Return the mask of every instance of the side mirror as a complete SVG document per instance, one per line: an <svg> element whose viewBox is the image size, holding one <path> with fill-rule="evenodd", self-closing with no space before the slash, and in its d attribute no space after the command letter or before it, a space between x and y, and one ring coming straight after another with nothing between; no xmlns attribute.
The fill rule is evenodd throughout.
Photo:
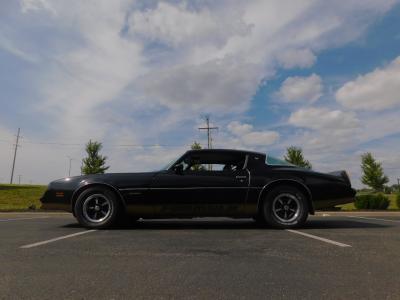
<svg viewBox="0 0 400 300"><path fill-rule="evenodd" d="M183 175L183 170L184 172L183 166L182 164L178 164L174 166L173 169L173 170L176 174Z"/></svg>

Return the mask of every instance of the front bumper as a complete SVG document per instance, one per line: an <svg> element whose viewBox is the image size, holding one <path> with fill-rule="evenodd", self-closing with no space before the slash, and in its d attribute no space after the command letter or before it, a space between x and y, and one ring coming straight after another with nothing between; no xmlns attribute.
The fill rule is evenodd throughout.
<svg viewBox="0 0 400 300"><path fill-rule="evenodd" d="M42 204L41 209L46 210L59 210L63 211L72 212L71 204L69 199L71 198L69 194L71 194L66 191L62 191L58 190L56 191L53 189L49 188L40 199L40 200Z"/></svg>
<svg viewBox="0 0 400 300"><path fill-rule="evenodd" d="M71 207L69 204L57 203L44 203L42 202L41 210L52 210L72 212Z"/></svg>

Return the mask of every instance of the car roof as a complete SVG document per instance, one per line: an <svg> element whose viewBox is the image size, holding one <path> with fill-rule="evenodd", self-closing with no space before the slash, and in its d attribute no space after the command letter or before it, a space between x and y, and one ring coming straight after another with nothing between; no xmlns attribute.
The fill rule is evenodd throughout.
<svg viewBox="0 0 400 300"><path fill-rule="evenodd" d="M200 149L198 150L188 150L187 153L217 153L222 154L227 153L225 154L232 153L238 153L247 154L260 155L265 156L266 154L264 153L252 151L245 150L231 149Z"/></svg>

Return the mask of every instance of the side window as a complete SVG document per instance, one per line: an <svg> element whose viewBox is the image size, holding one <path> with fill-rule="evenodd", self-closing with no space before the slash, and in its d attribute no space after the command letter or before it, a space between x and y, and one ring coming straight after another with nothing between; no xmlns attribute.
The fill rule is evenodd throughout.
<svg viewBox="0 0 400 300"><path fill-rule="evenodd" d="M231 169L230 165L219 163L213 163L209 164L205 163L197 163L199 164L192 165L190 168L191 171L226 171L231 170Z"/></svg>
<svg viewBox="0 0 400 300"><path fill-rule="evenodd" d="M222 172L229 173L233 173L243 168L245 161L245 157L241 155L219 155L206 153L204 154L194 155L190 157L185 158L183 162L184 166L184 170L191 173L194 172L216 172L220 173Z"/></svg>

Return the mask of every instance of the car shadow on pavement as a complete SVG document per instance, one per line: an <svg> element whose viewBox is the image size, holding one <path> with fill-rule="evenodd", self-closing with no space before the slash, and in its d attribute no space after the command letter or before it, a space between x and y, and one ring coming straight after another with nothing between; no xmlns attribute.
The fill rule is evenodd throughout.
<svg viewBox="0 0 400 300"><path fill-rule="evenodd" d="M171 219L154 220L156 219L149 219L145 220L140 220L136 222L128 222L106 229L109 230L184 230L188 229L209 230L225 230L229 229L240 230L261 230L265 229L274 230L280 230L265 225L261 225L251 219L233 220L200 220L202 219L190 220L185 219L181 220ZM348 220L311 220L307 221L305 225L298 229L341 229L364 228L383 228L392 227L394 226ZM77 223L63 225L64 228L82 228L82 226Z"/></svg>

